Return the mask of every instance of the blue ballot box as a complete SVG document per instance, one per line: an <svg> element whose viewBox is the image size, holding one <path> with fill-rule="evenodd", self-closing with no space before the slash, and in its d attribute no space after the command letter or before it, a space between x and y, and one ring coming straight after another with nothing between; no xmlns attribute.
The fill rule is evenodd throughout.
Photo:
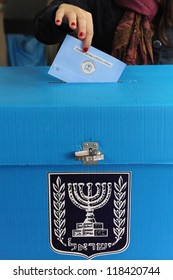
<svg viewBox="0 0 173 280"><path fill-rule="evenodd" d="M0 259L41 259L55 260L66 259L108 259L118 260L145 259L158 260L173 259L173 73L173 66L128 66L125 70L118 83L88 84L65 84L47 74L48 67L25 68L1 67L0 72Z"/></svg>

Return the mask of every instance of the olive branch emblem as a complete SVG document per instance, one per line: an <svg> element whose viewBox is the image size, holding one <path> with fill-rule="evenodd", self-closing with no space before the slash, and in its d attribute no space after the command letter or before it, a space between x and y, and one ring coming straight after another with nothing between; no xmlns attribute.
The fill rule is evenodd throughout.
<svg viewBox="0 0 173 280"><path fill-rule="evenodd" d="M126 207L126 201L125 196L126 198L126 192L127 182L124 183L123 180L122 176L120 176L118 182L118 184L114 182L114 205L113 212L114 216L113 221L115 227L113 227L113 231L115 236L115 242L111 245L113 246L121 239L124 234L125 230L125 224L126 220L125 216L126 212L125 205Z"/></svg>
<svg viewBox="0 0 173 280"><path fill-rule="evenodd" d="M61 180L59 176L56 181L56 184L53 183L53 199L54 197L53 204L54 208L53 212L56 219L54 219L54 224L56 228L57 229L53 229L58 241L59 240L64 246L68 246L63 242L64 236L66 234L66 230L65 223L66 225L65 213L66 215L65 206L65 183L63 184L61 184Z"/></svg>

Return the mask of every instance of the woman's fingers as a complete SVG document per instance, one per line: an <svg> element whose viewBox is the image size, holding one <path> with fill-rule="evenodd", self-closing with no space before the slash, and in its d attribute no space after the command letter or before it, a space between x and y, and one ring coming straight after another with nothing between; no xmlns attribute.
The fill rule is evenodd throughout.
<svg viewBox="0 0 173 280"><path fill-rule="evenodd" d="M60 26L64 17L65 13L64 9L62 9L59 7L60 8L56 11L55 18L55 24L59 26L59 24Z"/></svg>
<svg viewBox="0 0 173 280"><path fill-rule="evenodd" d="M93 26L92 15L88 12L78 7L72 5L66 4L61 4L58 9L56 13L55 20L56 25L60 26L62 22L63 18L67 18L69 23L69 27L73 30L77 31L78 38L83 41L83 51L87 51L91 45L92 40L93 36Z"/></svg>
<svg viewBox="0 0 173 280"><path fill-rule="evenodd" d="M93 23L91 14L87 12L84 13L86 14L78 16L78 38L82 40L83 42L83 49L85 52L88 51L89 47L91 46L93 35Z"/></svg>
<svg viewBox="0 0 173 280"><path fill-rule="evenodd" d="M63 5L60 5L58 10L56 11L55 22L57 25L61 25L62 21L64 17L67 18L69 23L69 27L75 30L77 27L77 20L76 15L77 17L75 6L70 5L66 4L61 4Z"/></svg>

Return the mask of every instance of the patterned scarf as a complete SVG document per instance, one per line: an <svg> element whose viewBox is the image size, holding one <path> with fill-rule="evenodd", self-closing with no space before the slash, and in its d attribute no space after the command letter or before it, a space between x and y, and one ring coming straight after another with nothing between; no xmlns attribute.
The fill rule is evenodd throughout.
<svg viewBox="0 0 173 280"><path fill-rule="evenodd" d="M159 0L114 0L116 4L126 9L122 18L115 31L113 43L112 48L111 55L119 59L129 65L154 64L152 44L153 30L152 21L157 13L158 9Z"/></svg>

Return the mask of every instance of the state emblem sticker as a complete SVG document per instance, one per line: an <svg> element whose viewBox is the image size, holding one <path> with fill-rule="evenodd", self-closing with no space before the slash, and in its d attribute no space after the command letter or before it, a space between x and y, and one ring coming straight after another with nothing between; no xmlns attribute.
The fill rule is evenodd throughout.
<svg viewBox="0 0 173 280"><path fill-rule="evenodd" d="M65 254L82 255L87 258L92 258L98 255L118 253L121 252L127 248L129 244L130 210L130 190L131 172L122 172L120 173L49 173L49 211L50 233L50 243L53 250Z"/></svg>

